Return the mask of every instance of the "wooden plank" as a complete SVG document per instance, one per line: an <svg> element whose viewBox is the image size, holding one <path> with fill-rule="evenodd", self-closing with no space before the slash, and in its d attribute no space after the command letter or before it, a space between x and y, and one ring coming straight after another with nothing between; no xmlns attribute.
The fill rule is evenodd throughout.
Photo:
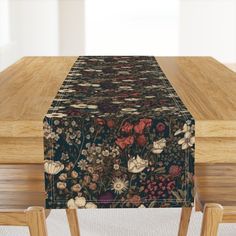
<svg viewBox="0 0 236 236"><path fill-rule="evenodd" d="M236 206L236 184L235 186L236 180L236 164L209 164L203 163L205 164L197 164L195 168L195 172L196 178L195 180L196 184L196 191L198 195L198 198L202 205L206 203L217 203L223 206Z"/></svg>
<svg viewBox="0 0 236 236"><path fill-rule="evenodd" d="M43 165L33 164L29 164L25 165L21 164L17 164L11 165L1 164L0 167L0 209L25 209L31 206L45 206L45 197L44 180Z"/></svg>
<svg viewBox="0 0 236 236"><path fill-rule="evenodd" d="M0 163L42 163L44 158L43 149L43 139L42 137L38 138L31 137L25 138L8 138L10 137L5 138L1 137L3 138L0 138Z"/></svg>
<svg viewBox="0 0 236 236"><path fill-rule="evenodd" d="M0 159L0 163L42 163L43 159L43 144L41 139L43 135L42 128L42 120L58 90L63 81L77 57L27 57L22 59L12 66L0 73ZM236 73L227 68L212 58L208 57L157 57L156 59L178 94L196 120L196 138L236 138ZM236 149L226 140L221 139L221 147L230 147L233 151L227 151L227 154L223 156L215 151L209 152L210 148L203 147L201 140L198 147L198 139L196 142L196 162L236 162L235 158L232 153ZM212 148L218 142L209 141ZM221 149L217 145L216 150ZM11 142L8 138L12 138Z"/></svg>
<svg viewBox="0 0 236 236"><path fill-rule="evenodd" d="M9 210L1 210L0 213L0 225L16 226L26 226L27 224L26 214L24 210L18 210L13 211Z"/></svg>
<svg viewBox="0 0 236 236"><path fill-rule="evenodd" d="M219 120L234 121L233 123L235 126L236 114L236 73L235 73L211 57L156 57L157 60L167 77L186 106L197 121Z"/></svg>
<svg viewBox="0 0 236 236"><path fill-rule="evenodd" d="M227 137L236 137L236 120L227 120L229 121L221 120L196 120L196 134L195 132L196 137L218 137L222 138Z"/></svg>
<svg viewBox="0 0 236 236"><path fill-rule="evenodd" d="M12 66L0 73L0 137L7 137L12 136L16 137L20 136L27 137L42 137L42 121L52 101L65 78L76 59L76 57L27 57L22 59ZM5 125L1 125L5 122L9 122Z"/></svg>
<svg viewBox="0 0 236 236"><path fill-rule="evenodd" d="M196 140L196 148L195 159L197 163L232 163L232 162L236 163L236 138L201 138L197 137Z"/></svg>

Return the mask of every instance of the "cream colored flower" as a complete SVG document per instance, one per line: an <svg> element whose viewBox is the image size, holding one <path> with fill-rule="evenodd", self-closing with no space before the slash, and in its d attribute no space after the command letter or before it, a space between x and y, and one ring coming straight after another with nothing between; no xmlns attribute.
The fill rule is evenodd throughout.
<svg viewBox="0 0 236 236"><path fill-rule="evenodd" d="M182 129L177 130L174 135L175 135L175 136L180 134L183 133L189 132L192 133L194 131L195 127L194 125L191 126L185 123Z"/></svg>
<svg viewBox="0 0 236 236"><path fill-rule="evenodd" d="M75 205L80 208L84 207L86 203L86 199L83 197L76 197L75 200Z"/></svg>
<svg viewBox="0 0 236 236"><path fill-rule="evenodd" d="M138 173L144 170L148 165L148 161L143 159L138 155L137 155L136 159L135 157L131 158L128 162L128 171L132 173Z"/></svg>
<svg viewBox="0 0 236 236"><path fill-rule="evenodd" d="M70 106L76 108L80 109L84 109L88 107L88 105L83 103L79 104L73 104Z"/></svg>
<svg viewBox="0 0 236 236"><path fill-rule="evenodd" d="M64 169L64 165L61 162L57 161L55 162L51 160L45 160L44 163L44 169L47 174L51 174L53 175L57 174Z"/></svg>
<svg viewBox="0 0 236 236"><path fill-rule="evenodd" d="M99 107L96 105L88 105L87 108L90 109L97 109Z"/></svg>
<svg viewBox="0 0 236 236"><path fill-rule="evenodd" d="M62 182L63 181L67 180L67 174L66 173L61 173L63 174L60 174L59 178Z"/></svg>
<svg viewBox="0 0 236 236"><path fill-rule="evenodd" d="M76 184L72 186L71 189L73 192L80 192L80 191L82 188L80 184Z"/></svg>
<svg viewBox="0 0 236 236"><path fill-rule="evenodd" d="M124 112L134 112L138 110L135 108L122 108L121 110Z"/></svg>
<svg viewBox="0 0 236 236"><path fill-rule="evenodd" d="M68 115L61 113L49 113L51 114L46 114L46 117L51 118L56 117L60 118L65 117Z"/></svg>
<svg viewBox="0 0 236 236"><path fill-rule="evenodd" d="M138 207L141 208L147 208L142 204Z"/></svg>
<svg viewBox="0 0 236 236"><path fill-rule="evenodd" d="M119 164L114 164L113 166L114 170L118 170L120 168Z"/></svg>
<svg viewBox="0 0 236 236"><path fill-rule="evenodd" d="M115 178L112 183L112 188L110 189L114 190L115 193L120 194L124 192L126 190L127 190L128 185L128 181L126 181L123 179L119 178Z"/></svg>
<svg viewBox="0 0 236 236"><path fill-rule="evenodd" d="M85 206L85 208L89 209L93 209L97 208L97 205L91 202L88 202Z"/></svg>
<svg viewBox="0 0 236 236"><path fill-rule="evenodd" d="M188 147L192 147L195 142L195 137L193 136L192 135L188 130L184 135L184 137L177 142L179 143L177 144L182 145L182 149L184 150L188 148Z"/></svg>
<svg viewBox="0 0 236 236"><path fill-rule="evenodd" d="M61 190L64 190L66 187L66 183L64 182L59 182L61 181L57 182L57 188Z"/></svg>
<svg viewBox="0 0 236 236"><path fill-rule="evenodd" d="M155 154L160 154L163 150L166 145L166 140L163 138L157 141L154 141L153 144L152 152Z"/></svg>
<svg viewBox="0 0 236 236"><path fill-rule="evenodd" d="M67 207L71 209L76 209L77 207L75 203L75 200L73 198L67 201Z"/></svg>

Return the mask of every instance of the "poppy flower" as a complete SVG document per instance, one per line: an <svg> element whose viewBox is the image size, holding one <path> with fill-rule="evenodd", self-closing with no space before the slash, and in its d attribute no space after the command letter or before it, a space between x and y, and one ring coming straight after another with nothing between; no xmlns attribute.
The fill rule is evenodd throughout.
<svg viewBox="0 0 236 236"><path fill-rule="evenodd" d="M128 122L125 122L125 123L121 128L122 131L128 133L133 129L133 125Z"/></svg>
<svg viewBox="0 0 236 236"><path fill-rule="evenodd" d="M136 133L141 134L142 134L145 127L145 122L141 121L136 125L135 124L134 129Z"/></svg>
<svg viewBox="0 0 236 236"><path fill-rule="evenodd" d="M133 144L134 140L134 137L132 136L128 136L130 137L118 138L117 137L116 144L122 149L123 149L127 146Z"/></svg>

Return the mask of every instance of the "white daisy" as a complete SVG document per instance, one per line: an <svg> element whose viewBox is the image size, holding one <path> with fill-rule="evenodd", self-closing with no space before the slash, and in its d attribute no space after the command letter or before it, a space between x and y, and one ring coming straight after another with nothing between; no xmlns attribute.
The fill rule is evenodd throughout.
<svg viewBox="0 0 236 236"><path fill-rule="evenodd" d="M120 194L127 190L128 186L128 181L126 181L123 179L119 178L115 178L112 182L112 188L110 189L114 190L115 193Z"/></svg>

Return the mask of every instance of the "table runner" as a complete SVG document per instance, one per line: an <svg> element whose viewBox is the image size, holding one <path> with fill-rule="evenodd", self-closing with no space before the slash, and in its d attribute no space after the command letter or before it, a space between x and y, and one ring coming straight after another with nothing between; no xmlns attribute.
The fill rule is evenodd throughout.
<svg viewBox="0 0 236 236"><path fill-rule="evenodd" d="M46 208L116 208L151 207L175 207L190 206L193 201L194 147L194 120L176 93L158 64L154 57L140 56L82 56L77 59L54 99L50 108L44 119L45 188L47 193Z"/></svg>

